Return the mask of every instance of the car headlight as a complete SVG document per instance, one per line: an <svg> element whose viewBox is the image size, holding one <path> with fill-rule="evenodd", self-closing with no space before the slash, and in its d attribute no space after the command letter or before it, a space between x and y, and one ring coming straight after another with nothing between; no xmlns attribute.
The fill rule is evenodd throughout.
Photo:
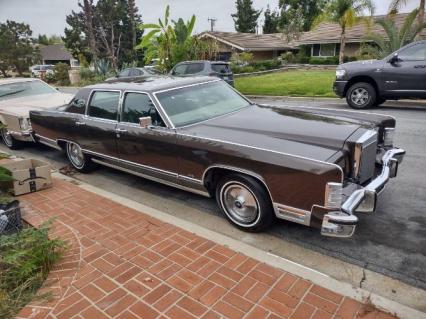
<svg viewBox="0 0 426 319"><path fill-rule="evenodd" d="M20 118L19 121L19 123L21 130L25 131L31 129L30 120L27 118Z"/></svg>
<svg viewBox="0 0 426 319"><path fill-rule="evenodd" d="M344 77L346 74L346 70L344 69L337 69L336 72L336 79L340 79Z"/></svg>
<svg viewBox="0 0 426 319"><path fill-rule="evenodd" d="M395 128L386 128L384 129L383 142L384 146L393 146L394 142Z"/></svg>

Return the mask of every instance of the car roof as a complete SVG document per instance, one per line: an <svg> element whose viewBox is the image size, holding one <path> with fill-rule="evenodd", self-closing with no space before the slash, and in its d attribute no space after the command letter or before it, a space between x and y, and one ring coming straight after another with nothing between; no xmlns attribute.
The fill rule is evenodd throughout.
<svg viewBox="0 0 426 319"><path fill-rule="evenodd" d="M202 60L192 60L188 61L184 61L177 64L181 64L196 63L202 63L219 64L230 64L229 62L223 61L218 61Z"/></svg>
<svg viewBox="0 0 426 319"><path fill-rule="evenodd" d="M85 89L93 89L116 90L130 90L141 91L149 93L154 93L160 91L199 84L205 83L213 81L221 81L219 78L215 77L200 76L188 77L182 77L163 76L159 77L149 77L139 81L130 82L102 83L97 84L85 87Z"/></svg>
<svg viewBox="0 0 426 319"><path fill-rule="evenodd" d="M9 84L15 83L26 82L40 81L40 80L33 78L3 78L5 79L0 79L0 85Z"/></svg>

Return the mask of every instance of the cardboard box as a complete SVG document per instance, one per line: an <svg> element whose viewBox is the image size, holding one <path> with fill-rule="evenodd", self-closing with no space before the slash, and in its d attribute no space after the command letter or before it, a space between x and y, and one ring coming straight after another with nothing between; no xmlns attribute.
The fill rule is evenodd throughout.
<svg viewBox="0 0 426 319"><path fill-rule="evenodd" d="M49 164L45 162L39 160L33 159L26 159L24 160L20 160L7 163L0 165L10 170L14 179L13 185L14 193L16 196L52 187L51 168Z"/></svg>

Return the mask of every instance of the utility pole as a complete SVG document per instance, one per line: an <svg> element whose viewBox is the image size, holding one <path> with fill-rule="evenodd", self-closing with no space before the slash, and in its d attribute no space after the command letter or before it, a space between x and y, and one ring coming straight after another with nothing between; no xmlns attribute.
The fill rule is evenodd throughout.
<svg viewBox="0 0 426 319"><path fill-rule="evenodd" d="M216 18L208 18L209 23L210 21L211 28L211 32L215 31L214 30L215 25L217 20Z"/></svg>

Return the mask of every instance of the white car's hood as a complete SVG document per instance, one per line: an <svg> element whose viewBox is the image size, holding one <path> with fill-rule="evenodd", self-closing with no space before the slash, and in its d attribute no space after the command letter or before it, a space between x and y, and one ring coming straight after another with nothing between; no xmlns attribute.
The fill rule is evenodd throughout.
<svg viewBox="0 0 426 319"><path fill-rule="evenodd" d="M63 105L69 103L73 96L72 94L61 93L59 92L57 93L52 93L36 95L22 97L4 100L5 101L0 101L0 113L13 115L25 117L29 117L29 110L41 110Z"/></svg>

